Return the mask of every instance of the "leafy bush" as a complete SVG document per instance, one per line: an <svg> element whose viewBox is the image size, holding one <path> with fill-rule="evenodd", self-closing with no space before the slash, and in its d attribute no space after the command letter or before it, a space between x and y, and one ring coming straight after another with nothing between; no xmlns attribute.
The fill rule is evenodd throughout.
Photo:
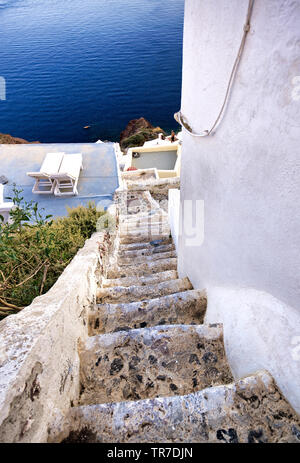
<svg viewBox="0 0 300 463"><path fill-rule="evenodd" d="M48 291L53 285L77 252L96 229L97 220L104 212L97 212L94 203L89 203L88 207L81 206L68 210L68 217L60 218L53 220L51 216L43 217L36 202L25 202L21 195L22 191L14 187L14 197L9 199L13 201L15 206L11 213L12 222L4 224L0 216L0 319L12 313L17 312L31 303L34 298Z"/></svg>

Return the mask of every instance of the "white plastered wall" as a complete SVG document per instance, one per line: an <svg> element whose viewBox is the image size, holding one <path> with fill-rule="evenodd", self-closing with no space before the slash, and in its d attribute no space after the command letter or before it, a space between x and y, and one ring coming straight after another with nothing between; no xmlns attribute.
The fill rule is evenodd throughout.
<svg viewBox="0 0 300 463"><path fill-rule="evenodd" d="M207 320L224 322L226 349L236 376L247 374L259 367L269 368L293 406L300 412L300 378L295 373L300 364L291 359L290 351L300 331L299 319L300 315L300 223L299 219L300 177L300 102L296 79L300 74L300 2L291 0L256 0L253 11L252 24L241 63L226 111L221 123L213 135L205 138L196 138L184 133L181 168L181 200L205 200L205 242L198 246L186 246L184 233L179 240L179 268L181 276L188 275L196 288L206 288L208 292L208 307ZM248 4L248 0L186 0L183 65L182 111L195 132L211 129L223 101L229 77L241 40Z"/></svg>

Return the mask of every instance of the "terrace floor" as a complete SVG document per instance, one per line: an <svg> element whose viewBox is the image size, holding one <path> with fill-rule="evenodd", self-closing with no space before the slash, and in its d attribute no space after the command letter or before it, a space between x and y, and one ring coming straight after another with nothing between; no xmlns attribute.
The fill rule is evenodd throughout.
<svg viewBox="0 0 300 463"><path fill-rule="evenodd" d="M95 202L96 205L100 204L105 209L112 203L113 193L119 185L118 180L118 174L113 142L100 144L88 143L90 144L48 144L0 145L0 175L5 175L10 182L4 186L4 196L11 196L13 184L15 183L17 187L23 190L23 198L28 201L33 200L39 203L39 207L44 208L44 214L50 214L54 217L67 215L67 207L71 208L80 205L86 205L90 201ZM34 184L34 180L26 175L26 172L39 171L46 153L56 152L75 153L81 152L83 156L83 169L81 172L78 185L78 196L60 197L56 197L53 195L40 195L32 193L32 188Z"/></svg>

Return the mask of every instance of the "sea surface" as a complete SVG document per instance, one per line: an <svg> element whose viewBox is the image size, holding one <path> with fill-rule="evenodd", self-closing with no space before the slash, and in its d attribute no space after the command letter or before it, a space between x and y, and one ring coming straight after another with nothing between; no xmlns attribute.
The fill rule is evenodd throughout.
<svg viewBox="0 0 300 463"><path fill-rule="evenodd" d="M6 101L0 100L0 132L27 139L48 143L94 142L98 139L116 141L129 120L143 116L154 125L158 125L168 131L179 128L172 116L180 107L184 0L0 0L0 75L6 80ZM92 126L87 130L83 130L86 125Z"/></svg>

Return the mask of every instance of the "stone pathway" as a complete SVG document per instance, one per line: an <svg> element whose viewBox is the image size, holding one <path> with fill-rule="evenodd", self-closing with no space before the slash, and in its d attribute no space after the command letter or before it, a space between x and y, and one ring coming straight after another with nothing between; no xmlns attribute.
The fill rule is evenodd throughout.
<svg viewBox="0 0 300 463"><path fill-rule="evenodd" d="M264 371L235 382L232 376L224 350L222 325L203 325L206 306L206 297L204 291L194 290L188 278L179 278L177 272L177 259L169 228L167 214L153 199L148 191L135 191L128 195L126 212L120 207L119 245L117 254L106 275L100 282L95 309L89 315L89 339L80 348L81 372L81 393L78 405L72 408L53 441L74 442L114 442L123 443L144 442L157 443L173 442L177 443L206 442L300 442L300 428L299 419L282 395L268 372Z"/></svg>

